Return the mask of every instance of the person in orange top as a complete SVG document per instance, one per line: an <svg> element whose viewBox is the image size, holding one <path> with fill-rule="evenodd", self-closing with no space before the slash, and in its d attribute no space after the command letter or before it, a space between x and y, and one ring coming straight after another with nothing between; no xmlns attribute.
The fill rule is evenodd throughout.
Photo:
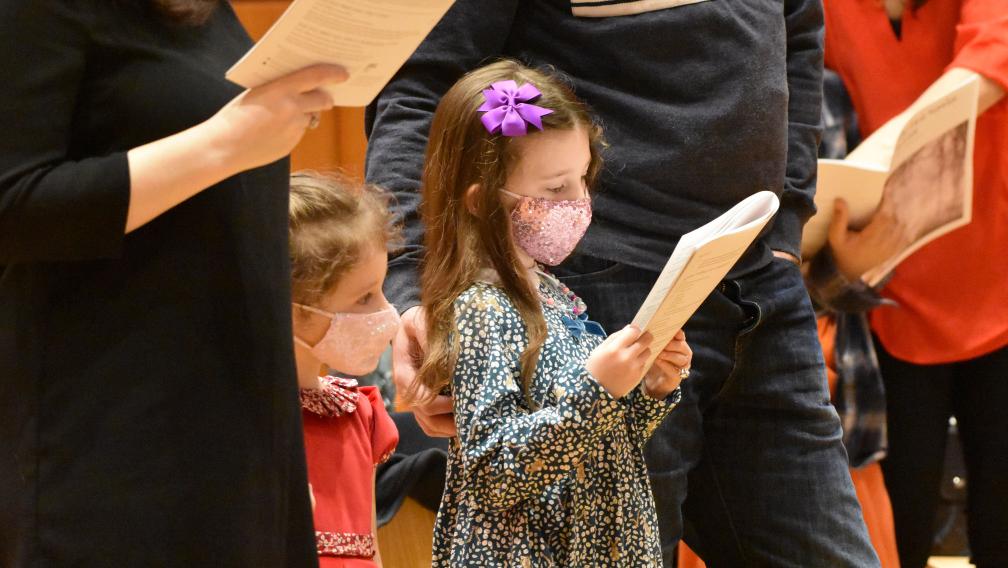
<svg viewBox="0 0 1008 568"><path fill-rule="evenodd" d="M1005 299L1008 270L1003 251L1008 248L1008 109L1003 90L1008 87L1008 5L1002 0L903 0L825 0L826 65L840 74L850 94L864 135L869 135L904 110L929 88L952 83L976 72L982 79L975 144L973 222L927 245L899 265L881 293L899 305L874 309L871 319L887 394L889 454L882 464L893 507L900 561L907 568L923 566L931 550L949 415L955 414L959 421L969 481L969 539L974 561L979 567L1001 565L1008 560L1008 542L1003 533L1008 524L1008 413L1002 409L1008 394L1008 304ZM840 273L852 281L889 254L899 228L881 214L861 231L848 230L846 206L838 201L829 244Z"/></svg>

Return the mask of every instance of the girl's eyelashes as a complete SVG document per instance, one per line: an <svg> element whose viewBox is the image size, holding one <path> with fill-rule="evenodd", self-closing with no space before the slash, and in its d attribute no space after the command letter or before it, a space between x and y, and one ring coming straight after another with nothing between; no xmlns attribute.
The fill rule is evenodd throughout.
<svg viewBox="0 0 1008 568"><path fill-rule="evenodd" d="M565 183L557 187L549 187L545 190L554 194L558 194L562 193L567 189L568 185ZM587 188L588 180L588 176L586 172L585 174L580 177L580 185L582 189Z"/></svg>
<svg viewBox="0 0 1008 568"><path fill-rule="evenodd" d="M359 305L368 305L373 297L373 293L369 292L360 298L357 303Z"/></svg>

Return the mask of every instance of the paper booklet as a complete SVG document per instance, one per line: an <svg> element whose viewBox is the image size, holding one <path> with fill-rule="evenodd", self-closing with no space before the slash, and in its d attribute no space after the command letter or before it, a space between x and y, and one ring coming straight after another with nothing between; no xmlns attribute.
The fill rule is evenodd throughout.
<svg viewBox="0 0 1008 568"><path fill-rule="evenodd" d="M851 226L856 229L863 227L880 207L885 207L908 229L908 244L902 251L861 276L868 285L877 285L905 258L929 242L971 221L973 181L973 147L979 89L978 78L972 77L928 93L922 99L874 133L843 160L819 159L818 164L818 181L815 201L819 212L805 225L802 241L802 255L809 259L826 244L836 198L844 198L849 206Z"/></svg>
<svg viewBox="0 0 1008 568"><path fill-rule="evenodd" d="M745 199L714 220L682 237L632 322L643 330L651 332L654 338L652 345L662 347L668 343L736 263L778 210L780 200L772 191L761 191ZM649 369L661 350L656 347L645 367Z"/></svg>
<svg viewBox="0 0 1008 568"><path fill-rule="evenodd" d="M337 106L365 106L372 101L443 16L455 0L295 0L254 47L226 72L226 78L244 87L251 88L313 64L330 63L342 65L350 73L347 81L327 88Z"/></svg>

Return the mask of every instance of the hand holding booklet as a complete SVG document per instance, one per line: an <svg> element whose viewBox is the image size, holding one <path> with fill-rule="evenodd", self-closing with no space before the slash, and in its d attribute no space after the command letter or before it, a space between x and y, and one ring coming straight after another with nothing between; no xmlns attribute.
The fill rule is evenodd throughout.
<svg viewBox="0 0 1008 568"><path fill-rule="evenodd" d="M818 181L815 201L819 212L805 225L802 242L803 257L812 258L827 241L836 198L844 198L850 211L852 229L862 229L878 211L885 211L898 225L906 242L897 253L861 276L864 281L873 286L879 283L903 260L929 242L971 221L973 145L979 87L976 76L960 81L950 81L931 89L908 109L877 130L843 160L820 159L818 163Z"/></svg>
<svg viewBox="0 0 1008 568"><path fill-rule="evenodd" d="M653 335L653 345L657 347L645 367L650 368L663 346L671 340L750 246L777 211L780 202L773 192L761 191L745 199L714 220L682 237L634 319L633 324Z"/></svg>
<svg viewBox="0 0 1008 568"><path fill-rule="evenodd" d="M347 81L327 88L336 106L365 106L372 101L433 28L455 0L295 0L258 43L226 73L226 78L245 87L252 88L313 64L325 63L342 65L350 75Z"/></svg>

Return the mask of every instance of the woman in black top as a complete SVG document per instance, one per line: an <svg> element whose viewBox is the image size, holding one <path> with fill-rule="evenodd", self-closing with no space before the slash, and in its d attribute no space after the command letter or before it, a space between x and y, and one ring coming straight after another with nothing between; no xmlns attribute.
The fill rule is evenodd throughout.
<svg viewBox="0 0 1008 568"><path fill-rule="evenodd" d="M196 0L14 0L0 5L0 347L0 565L306 566L316 564L292 355L287 244L288 161L284 159L309 124L333 102L319 87L346 78L342 68L314 66L245 93L222 77L251 44L228 3Z"/></svg>

